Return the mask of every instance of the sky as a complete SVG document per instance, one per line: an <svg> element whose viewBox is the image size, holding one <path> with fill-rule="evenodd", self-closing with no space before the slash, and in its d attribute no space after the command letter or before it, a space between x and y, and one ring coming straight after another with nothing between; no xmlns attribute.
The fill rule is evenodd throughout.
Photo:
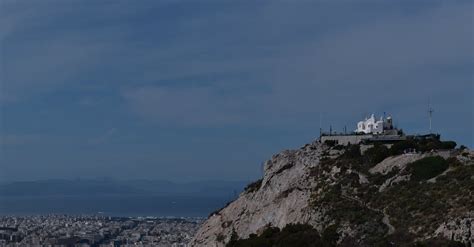
<svg viewBox="0 0 474 247"><path fill-rule="evenodd" d="M261 176L263 162L282 150L297 148L318 138L320 125L326 130L355 129L357 121L374 112L378 117L385 112L393 116L395 124L409 134L427 133L429 127L428 108L433 107L433 131L440 133L445 140L452 140L470 147L474 147L474 73L473 1L376 1L322 0L230 1L204 0L200 1L42 0L0 0L0 181L107 177L121 179L162 179L176 181L219 180L252 180Z"/></svg>

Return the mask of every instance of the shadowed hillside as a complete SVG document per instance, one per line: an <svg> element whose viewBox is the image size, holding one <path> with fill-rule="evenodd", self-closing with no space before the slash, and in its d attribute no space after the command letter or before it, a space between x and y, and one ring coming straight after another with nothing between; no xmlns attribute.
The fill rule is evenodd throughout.
<svg viewBox="0 0 474 247"><path fill-rule="evenodd" d="M356 145L342 146L331 143L322 144L318 142L306 145L298 150L287 150L275 155L265 163L265 173L262 179L248 185L239 198L209 217L195 237L193 244L197 246L296 246L289 244L291 239L298 239L298 246L462 246L474 243L474 224L470 225L474 218L474 202L473 198L474 184L474 153L466 148L455 149L456 143L436 140L409 140L390 145Z"/></svg>

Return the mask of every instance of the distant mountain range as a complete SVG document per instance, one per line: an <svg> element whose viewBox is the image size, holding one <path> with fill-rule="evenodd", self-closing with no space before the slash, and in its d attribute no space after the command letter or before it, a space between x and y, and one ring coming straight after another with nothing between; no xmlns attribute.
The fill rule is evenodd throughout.
<svg viewBox="0 0 474 247"><path fill-rule="evenodd" d="M112 195L142 195L165 196L177 196L232 197L241 192L249 181L206 181L179 183L161 180L114 180L110 179L64 180L56 179L54 180L24 181L18 182L8 182L0 183L0 197L25 196L55 196Z"/></svg>

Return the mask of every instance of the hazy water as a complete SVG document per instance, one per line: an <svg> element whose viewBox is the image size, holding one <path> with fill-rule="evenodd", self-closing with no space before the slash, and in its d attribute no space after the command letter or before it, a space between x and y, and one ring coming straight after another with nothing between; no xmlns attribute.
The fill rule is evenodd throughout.
<svg viewBox="0 0 474 247"><path fill-rule="evenodd" d="M120 216L158 216L195 217L205 217L215 210L223 207L231 198L217 197L170 196L143 196L122 195L118 196L43 196L39 197L31 196L16 196L0 197L0 215L22 215L55 214L96 214L102 211L105 215Z"/></svg>

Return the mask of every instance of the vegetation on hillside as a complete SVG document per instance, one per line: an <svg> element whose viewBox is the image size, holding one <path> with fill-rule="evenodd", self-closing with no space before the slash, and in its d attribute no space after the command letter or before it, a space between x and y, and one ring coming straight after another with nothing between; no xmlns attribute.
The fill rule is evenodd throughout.
<svg viewBox="0 0 474 247"><path fill-rule="evenodd" d="M358 239L366 244L385 246L389 243L395 243L402 245L408 245L415 242L416 237L431 232L449 217L459 212L467 212L474 207L474 200L472 200L474 166L464 166L454 157L447 159L437 156L428 156L410 164L401 170L396 168L387 174L369 174L368 170L376 164L404 148L418 148L426 150L432 147L454 148L456 144L452 142L439 142L438 140L422 141L410 140L388 148L382 145L376 145L361 154L359 145L351 145L345 148L345 152L336 158L322 157L320 165L313 168L311 174L317 185L313 190L311 205L317 210L324 208L324 212L331 220L327 224L335 224L337 228L348 224L357 231L356 235L365 239ZM408 181L402 180L380 193L379 186L386 181L397 176L408 176ZM383 217L397 230L387 236L388 226ZM361 183L360 177L365 175L368 179L368 183ZM340 170L335 178L332 172L336 166ZM442 240L432 240L433 243L438 243ZM427 181L434 178L437 180L432 182ZM425 247L424 243L417 243Z"/></svg>
<svg viewBox="0 0 474 247"><path fill-rule="evenodd" d="M337 234L333 228L327 228L321 236L318 231L311 226L306 224L289 224L282 229L271 227L266 228L263 233L259 235L253 234L246 239L238 239L235 235L227 245L227 247L273 247L271 246L280 247L329 247L336 246L336 242L338 237Z"/></svg>
<svg viewBox="0 0 474 247"><path fill-rule="evenodd" d="M474 202L472 193L474 190L474 183L471 177L474 173L474 166L459 166L453 167L444 175L438 176L435 183L413 180L398 184L383 193L379 193L369 202L373 207L384 208L389 215L392 223L399 231L406 231L413 230L420 234L431 232L444 221L450 215L456 215L457 212L466 212L474 208Z"/></svg>
<svg viewBox="0 0 474 247"><path fill-rule="evenodd" d="M259 180L252 182L245 187L244 191L248 193L251 193L257 191L260 187L262 183L262 181L264 180L260 179Z"/></svg>
<svg viewBox="0 0 474 247"><path fill-rule="evenodd" d="M448 161L443 158L439 156L433 156L431 157L426 157L410 164L409 164L407 168L409 173L411 173L411 180L416 181L428 180L429 179L435 177L445 171L448 167Z"/></svg>
<svg viewBox="0 0 474 247"><path fill-rule="evenodd" d="M281 229L274 227L267 227L261 235L251 234L247 239L239 239L235 231L232 233L231 240L227 243L226 247L337 247L353 247L356 239L348 238L338 242L339 236L334 225L328 227L321 234L309 224L290 224ZM408 244L398 245L394 245L394 241L399 242L398 239L403 240L408 237L414 237L403 233L397 233L388 238L381 238L373 246L381 247L390 246L423 247L464 247L465 245L460 242L443 239L435 238L422 241L418 241Z"/></svg>
<svg viewBox="0 0 474 247"><path fill-rule="evenodd" d="M409 149L413 149L417 151L426 152L433 150L438 150L442 149L447 150L455 148L457 144L453 141L441 141L438 139L425 139L421 140L413 139L409 139L407 140L395 143L390 149L390 154L395 155L402 154L405 150Z"/></svg>
<svg viewBox="0 0 474 247"><path fill-rule="evenodd" d="M402 154L408 151L427 152L438 150L455 149L455 142L432 139L421 140L411 139L390 145L376 144L361 153L361 145L341 146L334 142L326 142L329 149L324 151L319 164L310 170L310 177L315 181L310 203L313 209L324 215L323 226L325 230L321 233L307 224L291 224L281 229L269 226L261 235L251 234L247 239L239 239L235 232L227 246L235 247L244 246L282 246L356 246L360 244L371 246L464 246L461 243L444 239L430 239L419 242L419 237L433 232L439 225L462 212L467 212L474 208L473 192L474 188L474 165L464 165L454 157L446 159L435 154L420 159L401 168L395 167L386 174L371 174L368 170L390 156ZM248 194L258 191L262 184L262 179L248 185L245 190ZM290 162L275 173L277 174L295 165ZM380 191L381 186L396 178L401 178ZM340 234L343 229L351 228L351 236ZM332 151L343 150L342 154L334 158ZM219 237L224 241L224 236Z"/></svg>

